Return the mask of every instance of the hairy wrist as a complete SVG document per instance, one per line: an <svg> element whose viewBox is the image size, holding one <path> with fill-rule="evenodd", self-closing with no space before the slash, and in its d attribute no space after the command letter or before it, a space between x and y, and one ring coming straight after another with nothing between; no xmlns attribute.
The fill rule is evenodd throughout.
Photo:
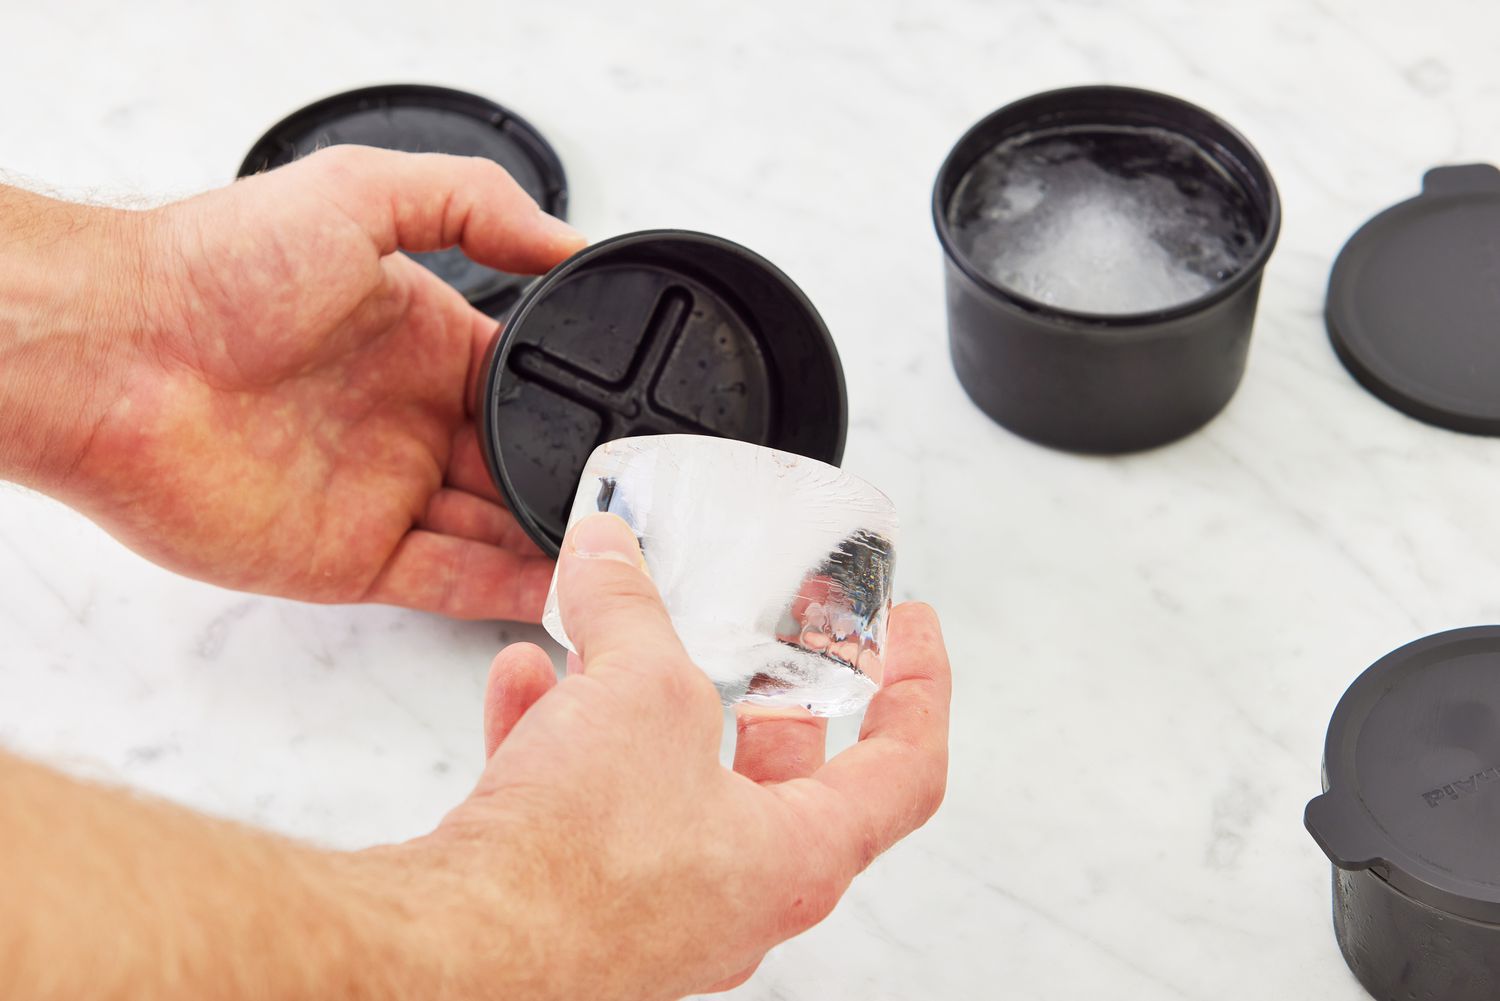
<svg viewBox="0 0 1500 1001"><path fill-rule="evenodd" d="M373 848L345 856L336 863L357 914L369 919L364 928L372 941L383 943L367 970L373 984L395 989L396 997L422 997L440 1001L476 1001L481 998L551 1001L579 996L571 989L580 957L571 956L566 929L554 919L549 901L524 889L490 851L477 853L446 829L436 833L405 844Z"/></svg>
<svg viewBox="0 0 1500 1001"><path fill-rule="evenodd" d="M414 920L425 900L392 869L363 854L325 851L116 789L83 783L0 753L0 898L0 978L11 995L47 1001L54 998L342 998L371 1001L454 996L438 991L441 954L430 946L433 930Z"/></svg>
<svg viewBox="0 0 1500 1001"><path fill-rule="evenodd" d="M73 204L0 186L0 476L56 495L70 488L89 442L110 410L147 337L150 312L147 273L154 214Z"/></svg>

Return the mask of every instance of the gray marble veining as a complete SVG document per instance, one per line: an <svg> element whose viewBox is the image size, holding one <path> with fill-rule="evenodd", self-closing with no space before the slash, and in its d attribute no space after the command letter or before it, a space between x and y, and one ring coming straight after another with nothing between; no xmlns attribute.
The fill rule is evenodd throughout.
<svg viewBox="0 0 1500 1001"><path fill-rule="evenodd" d="M0 115L0 167L84 198L148 202L224 183L263 128L313 98L363 83L412 78L472 89L518 108L555 142L570 172L576 223L593 238L652 225L697 227L741 241L782 266L821 310L843 353L853 410L846 466L890 492L903 519L901 593L940 608L957 669L952 778L947 804L931 825L876 863L826 924L773 952L737 999L796 1001L1363 998L1332 941L1327 863L1300 827L1301 806L1316 791L1324 727L1340 692L1375 657L1427 631L1500 619L1499 444L1423 427L1369 397L1338 366L1320 326L1324 283L1337 248L1373 212L1416 191L1427 166L1500 158L1500 65L1493 53L1500 9L1477 0L1422 6L1390 0L893 2L741 4L726 12L695 4L365 4L355 16L279 0L246 8L218 5L15 5L0 41L0 88L16 97ZM493 651L538 629L445 621L384 608L320 608L218 591L151 568L58 504L0 488L0 742L62 766L337 846L417 835L467 792L481 763L479 693ZM1174 92L1222 114L1261 149L1282 189L1286 225L1266 278L1248 376L1232 406L1201 434L1156 452L1108 461L1063 455L1025 444L989 423L962 395L947 364L939 251L928 220L929 184L949 145L984 112L1035 90L1081 82L1125 82Z"/></svg>

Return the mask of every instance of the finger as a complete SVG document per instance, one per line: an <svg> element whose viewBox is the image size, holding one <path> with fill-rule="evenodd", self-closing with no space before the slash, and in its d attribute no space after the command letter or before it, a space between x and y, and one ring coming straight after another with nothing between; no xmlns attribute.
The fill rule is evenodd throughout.
<svg viewBox="0 0 1500 1001"><path fill-rule="evenodd" d="M641 683L679 682L682 689L712 688L684 651L656 589L647 572L634 533L622 519L612 514L595 514L581 520L566 536L558 566L559 613L566 633L589 675L626 675Z"/></svg>
<svg viewBox="0 0 1500 1001"><path fill-rule="evenodd" d="M418 527L440 534L486 543L523 555L542 557L541 551L503 506L462 490L447 488L436 491L429 500L426 510L418 522Z"/></svg>
<svg viewBox="0 0 1500 1001"><path fill-rule="evenodd" d="M937 612L930 606L920 602L907 602L893 608L890 616L884 663L883 687L877 692L865 714L860 733L860 742L875 738L902 741L916 745L924 738L928 745L946 751L951 683L951 668Z"/></svg>
<svg viewBox="0 0 1500 1001"><path fill-rule="evenodd" d="M939 807L946 787L950 668L936 613L926 604L910 603L898 606L892 611L885 660L885 682L867 708L859 742L829 761L811 777L837 796L820 822L841 835L849 874L862 870L874 857L926 821Z"/></svg>
<svg viewBox="0 0 1500 1001"><path fill-rule="evenodd" d="M426 251L459 245L470 259L504 271L537 274L547 270L586 245L583 237L565 223L545 213L503 168L489 159L432 153L413 154L353 145L338 145L321 150L283 169L311 173L325 196L367 232L383 255L397 250Z"/></svg>
<svg viewBox="0 0 1500 1001"><path fill-rule="evenodd" d="M733 770L758 783L779 782L811 775L825 762L827 719L814 716L804 708L774 709L742 704L736 707L736 741Z"/></svg>
<svg viewBox="0 0 1500 1001"><path fill-rule="evenodd" d="M369 293L349 311L328 321L322 335L314 344L298 343L305 350L304 365L310 370L319 366L340 364L353 352L383 339L389 342L400 340L389 336L392 332L415 322L441 329L444 322L444 309L414 308L417 299L431 294L429 282L434 276L411 259L401 256L378 258L373 264L380 277L373 278ZM299 336L299 331L281 331L288 337ZM272 379L278 380L284 377L279 371ZM451 288L443 286L449 294L455 294Z"/></svg>
<svg viewBox="0 0 1500 1001"><path fill-rule="evenodd" d="M502 650L493 661L488 677L484 707L484 726L486 758L491 756L530 707L556 684L556 675L551 660L543 650L530 643L514 643Z"/></svg>
<svg viewBox="0 0 1500 1001"><path fill-rule="evenodd" d="M469 422L461 426L455 434L450 450L449 462L445 475L446 485L504 506L504 501L495 485L481 450L475 425Z"/></svg>
<svg viewBox="0 0 1500 1001"><path fill-rule="evenodd" d="M570 675L583 673L583 662L576 652L568 651L566 657L566 673Z"/></svg>
<svg viewBox="0 0 1500 1001"><path fill-rule="evenodd" d="M412 258L393 254L381 258L381 264L387 274L386 287L402 284L413 293L427 298L418 307L407 311L407 323L424 318L445 331L458 331L456 337L467 350L468 356L462 399L465 416L473 418L477 389L485 370L489 347L498 334L500 328L496 320L471 306L459 292Z"/></svg>
<svg viewBox="0 0 1500 1001"><path fill-rule="evenodd" d="M366 593L365 601L398 605L462 619L504 619L539 623L552 574L552 562L543 557L528 557L487 544L414 529L405 536Z"/></svg>
<svg viewBox="0 0 1500 1001"><path fill-rule="evenodd" d="M466 382L465 399L467 410L471 418L475 415L477 406L482 405L478 399L479 387L487 372L490 348L500 333L500 326L494 318L473 309L470 324L471 335L469 372Z"/></svg>
<svg viewBox="0 0 1500 1001"><path fill-rule="evenodd" d="M760 964L761 960L757 960L754 964L734 975L718 982L705 989L702 993L715 993L726 992L744 984L754 975Z"/></svg>

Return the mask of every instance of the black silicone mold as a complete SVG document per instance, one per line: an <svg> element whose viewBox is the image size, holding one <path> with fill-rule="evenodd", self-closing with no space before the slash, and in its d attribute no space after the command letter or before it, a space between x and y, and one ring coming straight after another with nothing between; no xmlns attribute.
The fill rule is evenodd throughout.
<svg viewBox="0 0 1500 1001"><path fill-rule="evenodd" d="M774 447L834 464L841 462L847 427L847 400L841 364L828 331L800 289L769 262L736 243L706 234L673 229L630 233L596 244L574 255L528 289L490 349L476 407L481 446L497 487L528 534L548 553L557 553L581 470L594 447L614 438L663 433L689 433L733 438Z"/></svg>

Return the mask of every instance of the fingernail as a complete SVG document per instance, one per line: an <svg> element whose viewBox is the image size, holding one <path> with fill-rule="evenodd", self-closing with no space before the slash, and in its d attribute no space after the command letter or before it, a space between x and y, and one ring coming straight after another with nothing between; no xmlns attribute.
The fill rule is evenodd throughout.
<svg viewBox="0 0 1500 1001"><path fill-rule="evenodd" d="M643 565L641 551L634 533L627 523L617 515L606 513L589 515L579 522L572 531L569 538L572 551L578 556L591 559L613 559L639 568Z"/></svg>
<svg viewBox="0 0 1500 1001"><path fill-rule="evenodd" d="M541 225L546 234L555 240L572 244L582 245L587 243L586 238L569 224L537 207Z"/></svg>

